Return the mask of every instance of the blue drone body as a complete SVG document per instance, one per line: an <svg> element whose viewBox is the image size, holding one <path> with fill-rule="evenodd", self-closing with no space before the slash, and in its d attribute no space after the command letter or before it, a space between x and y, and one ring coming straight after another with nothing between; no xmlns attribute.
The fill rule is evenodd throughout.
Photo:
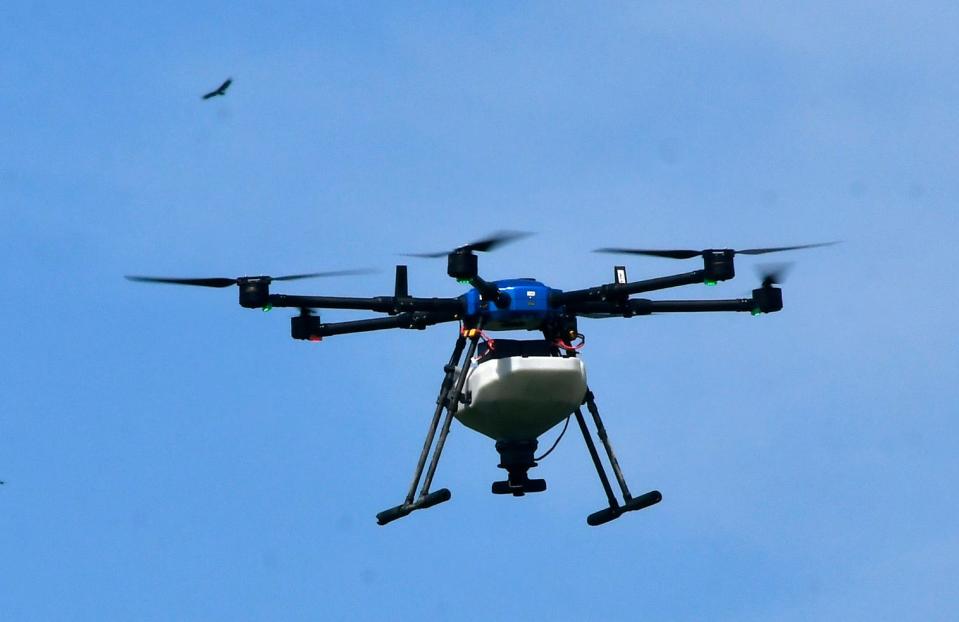
<svg viewBox="0 0 959 622"><path fill-rule="evenodd" d="M477 323L481 317L484 330L496 331L507 330L539 330L545 325L562 314L562 308L551 307L550 302L551 296L559 292L532 278L498 280L491 283L509 298L508 305L502 307L485 300L479 289L473 288L461 297L464 301L464 320L470 323Z"/></svg>

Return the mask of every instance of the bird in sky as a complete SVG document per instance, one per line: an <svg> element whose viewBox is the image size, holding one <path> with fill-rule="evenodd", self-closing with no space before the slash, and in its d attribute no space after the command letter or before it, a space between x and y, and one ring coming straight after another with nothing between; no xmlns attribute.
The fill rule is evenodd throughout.
<svg viewBox="0 0 959 622"><path fill-rule="evenodd" d="M202 97L203 100L206 100L216 96L221 96L225 95L227 88L232 84L232 78L228 78L216 89L205 94Z"/></svg>

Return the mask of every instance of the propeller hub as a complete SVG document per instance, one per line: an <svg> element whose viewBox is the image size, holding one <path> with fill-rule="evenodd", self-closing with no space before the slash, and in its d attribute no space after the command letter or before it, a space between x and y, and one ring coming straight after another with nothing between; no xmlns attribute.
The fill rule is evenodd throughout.
<svg viewBox="0 0 959 622"><path fill-rule="evenodd" d="M291 318L291 335L294 339L314 341L321 341L322 337L318 334L321 323L321 319L319 315L307 308L300 308L300 314Z"/></svg>
<svg viewBox="0 0 959 622"><path fill-rule="evenodd" d="M477 277L478 273L478 258L470 249L457 249L448 255L448 275L459 281L470 281Z"/></svg>
<svg viewBox="0 0 959 622"><path fill-rule="evenodd" d="M252 309L265 307L269 301L269 286L272 280L270 276L259 276L255 277L242 277L236 280L239 287L239 302L242 307Z"/></svg>
<svg viewBox="0 0 959 622"><path fill-rule="evenodd" d="M765 284L761 287L753 290L752 297L755 304L755 309L762 313L771 313L779 311L783 308L782 290L771 285Z"/></svg>
<svg viewBox="0 0 959 622"><path fill-rule="evenodd" d="M705 278L707 283L712 282L723 281L731 279L735 276L734 261L735 251L731 249L710 249L703 251Z"/></svg>

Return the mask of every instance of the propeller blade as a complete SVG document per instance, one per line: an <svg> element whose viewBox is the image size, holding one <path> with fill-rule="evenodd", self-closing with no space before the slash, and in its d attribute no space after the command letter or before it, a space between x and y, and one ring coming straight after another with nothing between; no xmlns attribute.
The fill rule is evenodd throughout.
<svg viewBox="0 0 959 622"><path fill-rule="evenodd" d="M793 265L793 262L780 262L782 263L764 264L756 268L762 282L762 287L769 287L778 284L782 284Z"/></svg>
<svg viewBox="0 0 959 622"><path fill-rule="evenodd" d="M833 241L831 242L819 243L782 247L762 248L739 250L735 252L738 254L751 255L755 255L792 250L821 247L834 245L840 243L837 241Z"/></svg>
<svg viewBox="0 0 959 622"><path fill-rule="evenodd" d="M239 280L247 277L231 278L216 277L210 278L179 278L126 275L127 280L138 282L184 285L223 288L238 284ZM310 278L357 275L373 273L373 270L364 269L360 270L348 270L298 274L275 277L258 277L268 279L272 281L287 281Z"/></svg>
<svg viewBox="0 0 959 622"><path fill-rule="evenodd" d="M460 247L456 250L463 250L483 252L488 252L495 248L516 240L533 235L527 232L503 230L493 234L486 238Z"/></svg>
<svg viewBox="0 0 959 622"><path fill-rule="evenodd" d="M348 276L370 274L376 271L369 269L352 270L330 271L304 274L288 275L277 277L271 277L271 281L286 281L310 278L315 278L341 276Z"/></svg>
<svg viewBox="0 0 959 622"><path fill-rule="evenodd" d="M621 248L604 248L598 249L593 252L642 255L668 258L685 259L701 256L713 250L732 250L733 254L755 255L801 249L828 246L838 244L838 241L781 247L757 248L740 250L726 249L711 249L701 250L679 249L657 250Z"/></svg>
<svg viewBox="0 0 959 622"><path fill-rule="evenodd" d="M657 250L639 249L617 248L600 248L593 252L620 254L629 254L681 259L685 259L703 255L703 251L691 250Z"/></svg>
<svg viewBox="0 0 959 622"><path fill-rule="evenodd" d="M139 282L156 283L173 284L199 286L221 288L237 284L237 279L223 278L169 278L163 277L129 276L124 277L131 281Z"/></svg>
<svg viewBox="0 0 959 622"><path fill-rule="evenodd" d="M448 252L444 251L445 252L433 253L401 253L402 257L403 256L422 258L437 258L445 256L449 254Z"/></svg>
<svg viewBox="0 0 959 622"><path fill-rule="evenodd" d="M487 252L513 241L532 235L532 233L526 232L504 230L494 233L486 238L469 243L458 247L450 251L444 251L428 253L403 253L404 256L423 258L437 258L446 256L454 252L460 251L471 252Z"/></svg>

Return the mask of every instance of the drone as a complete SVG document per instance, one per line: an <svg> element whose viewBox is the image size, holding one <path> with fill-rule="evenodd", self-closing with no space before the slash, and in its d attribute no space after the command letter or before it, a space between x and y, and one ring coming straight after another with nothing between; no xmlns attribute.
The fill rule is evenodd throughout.
<svg viewBox="0 0 959 622"><path fill-rule="evenodd" d="M479 275L477 252L486 252L530 234L504 230L449 251L410 255L414 257L447 257L447 275L472 288L458 297L416 297L409 294L407 265L396 265L393 295L367 298L289 295L271 292L271 283L314 277L356 275L363 271L323 272L276 277L252 276L233 278L181 278L126 276L133 281L223 288L237 285L240 305L248 309L294 308L300 312L291 318L291 337L316 342L332 336L390 329L423 329L437 324L458 323L459 330L441 382L433 414L404 502L376 514L379 526L452 499L449 489L430 490L454 418L467 427L493 440L507 478L492 483L491 493L517 496L546 491L546 480L530 478L527 472L554 449L575 417L609 505L587 516L590 527L605 524L628 512L644 509L662 501L657 489L633 497L614 452L587 379L580 351L586 340L578 328L578 318L626 318L666 313L743 312L759 315L782 310L782 268L767 272L749 298L714 300L653 300L631 296L692 284L712 285L735 278L735 255L756 255L831 245L836 242L753 249L658 250L626 248L601 248L597 252L679 259L702 258L703 269L646 280L628 281L625 265L614 266L612 282L574 290L558 290L530 277L487 281ZM317 309L363 310L386 314L382 317L329 323L322 322ZM623 498L617 499L581 407L586 406ZM564 421L564 428L549 450L537 458L538 438ZM539 332L543 337L530 339L492 338L489 333L500 331Z"/></svg>

